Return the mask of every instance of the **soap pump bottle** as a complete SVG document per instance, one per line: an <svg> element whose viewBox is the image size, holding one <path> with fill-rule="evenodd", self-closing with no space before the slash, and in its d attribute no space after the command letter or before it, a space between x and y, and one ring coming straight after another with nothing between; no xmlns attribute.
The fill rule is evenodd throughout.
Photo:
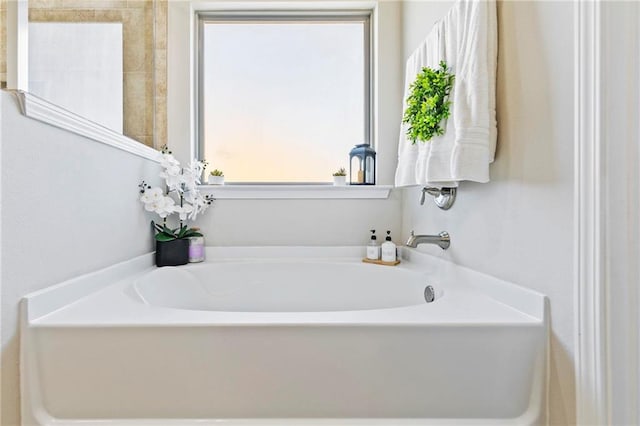
<svg viewBox="0 0 640 426"><path fill-rule="evenodd" d="M380 259L385 262L395 262L397 259L397 249L396 245L392 240L390 235L390 231L388 229L387 234L385 241L381 246L381 250L382 254Z"/></svg>
<svg viewBox="0 0 640 426"><path fill-rule="evenodd" d="M377 238L375 234L375 230L370 230L372 234L370 238L370 242L367 246L367 253L366 255L367 259L374 260L379 260L380 258L380 246L377 242Z"/></svg>

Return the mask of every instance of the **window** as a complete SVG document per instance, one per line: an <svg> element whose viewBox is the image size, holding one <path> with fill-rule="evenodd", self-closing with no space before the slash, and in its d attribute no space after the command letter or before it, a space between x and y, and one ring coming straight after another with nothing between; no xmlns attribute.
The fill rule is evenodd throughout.
<svg viewBox="0 0 640 426"><path fill-rule="evenodd" d="M199 13L198 116L198 155L210 162L210 167L223 170L228 182L249 183L313 183L330 181L332 172L341 167L348 168L350 149L357 144L369 142L371 133L369 15L343 12L337 14L221 14Z"/></svg>

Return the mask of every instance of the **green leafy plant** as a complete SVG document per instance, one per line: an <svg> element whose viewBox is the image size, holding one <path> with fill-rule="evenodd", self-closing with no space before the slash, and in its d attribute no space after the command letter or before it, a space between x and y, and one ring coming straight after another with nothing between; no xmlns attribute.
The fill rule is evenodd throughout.
<svg viewBox="0 0 640 426"><path fill-rule="evenodd" d="M161 225L152 221L152 227L156 230L155 239L162 242L172 241L178 239L183 239L193 237L199 237L204 235L199 232L199 228L190 228L186 225L183 225L177 228L173 229L167 227L165 223Z"/></svg>
<svg viewBox="0 0 640 426"><path fill-rule="evenodd" d="M339 168L335 173L334 171L333 176L346 176L346 172L345 168Z"/></svg>
<svg viewBox="0 0 640 426"><path fill-rule="evenodd" d="M445 134L441 122L450 116L450 109L451 101L447 100L456 76L450 73L445 62L441 60L439 69L435 70L431 68L424 67L410 87L410 93L406 100L407 106L402 122L410 124L406 134L414 145L418 139L424 142L431 140L435 136Z"/></svg>
<svg viewBox="0 0 640 426"><path fill-rule="evenodd" d="M224 176L224 173L221 171L217 169L215 169L209 173L211 174L209 175L213 176L217 176L221 177Z"/></svg>

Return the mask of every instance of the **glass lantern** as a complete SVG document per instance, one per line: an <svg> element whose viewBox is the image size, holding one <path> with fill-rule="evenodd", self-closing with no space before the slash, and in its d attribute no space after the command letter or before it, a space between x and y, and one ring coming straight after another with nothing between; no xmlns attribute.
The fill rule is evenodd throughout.
<svg viewBox="0 0 640 426"><path fill-rule="evenodd" d="M358 144L350 152L350 185L375 185L376 167L376 151L368 144Z"/></svg>

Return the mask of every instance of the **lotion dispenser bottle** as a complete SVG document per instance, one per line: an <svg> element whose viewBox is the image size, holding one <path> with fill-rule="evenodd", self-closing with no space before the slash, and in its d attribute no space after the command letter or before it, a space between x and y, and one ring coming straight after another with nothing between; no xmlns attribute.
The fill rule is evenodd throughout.
<svg viewBox="0 0 640 426"><path fill-rule="evenodd" d="M395 262L397 259L397 248L395 243L391 239L390 232L388 229L387 234L385 241L381 246L381 260L385 262Z"/></svg>
<svg viewBox="0 0 640 426"><path fill-rule="evenodd" d="M367 246L367 253L366 255L367 259L375 260L379 260L381 251L380 253L381 248L379 244L377 242L377 238L375 234L375 230L370 230L372 234L370 238L370 242Z"/></svg>

